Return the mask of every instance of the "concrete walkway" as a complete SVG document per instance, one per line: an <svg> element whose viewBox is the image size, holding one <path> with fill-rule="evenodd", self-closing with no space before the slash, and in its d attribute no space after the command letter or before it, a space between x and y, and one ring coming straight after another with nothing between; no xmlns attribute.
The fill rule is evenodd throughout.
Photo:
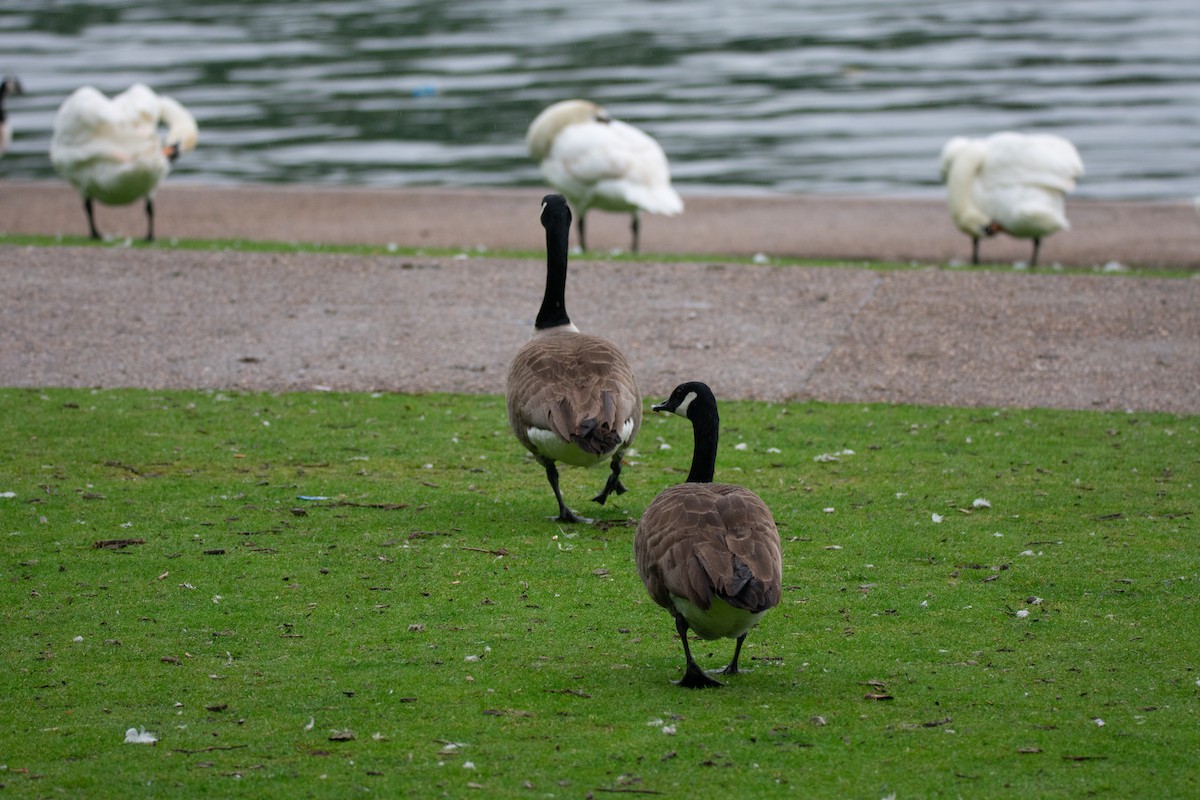
<svg viewBox="0 0 1200 800"><path fill-rule="evenodd" d="M706 379L721 397L991 406L1200 412L1200 279L1040 272L971 272L931 267L893 271L729 265L716 258L666 265L649 257L635 264L572 258L567 307L582 329L614 338L626 351L646 396L663 396L681 379ZM109 248L29 248L0 246L0 386L98 386L111 387L502 392L507 362L529 333L545 280L543 260L390 257ZM159 235L542 249L537 213L541 192L350 192L307 189L204 189L172 185L159 196ZM648 219L642 230L647 249L930 261L967 252L968 243L931 204L858 200L689 198L688 212L677 220ZM1193 265L1200 251L1200 224L1188 206L1084 204L1071 208L1077 230L1051 238L1043 248L1047 262ZM86 226L74 195L50 184L2 185L0 226L5 232L81 233ZM101 230L138 235L143 229L140 211L103 209ZM594 213L597 243L625 244L625 219Z"/></svg>
<svg viewBox="0 0 1200 800"><path fill-rule="evenodd" d="M273 187L210 187L168 182L158 193L156 204L158 237L248 239L300 242L396 244L445 248L539 249L544 245L536 213L544 190L324 189L301 186ZM818 196L722 197L686 196L686 213L674 219L644 215L642 229L643 252L783 256L824 259L942 263L970 258L970 240L954 227L941 200L849 198ZM1200 217L1189 203L1123 203L1074 201L1066 208L1073 227L1043 241L1042 265L1100 266L1113 261L1129 266L1200 270ZM0 232L86 236L87 226L80 200L66 182L0 182ZM588 215L590 245L601 250L629 247L628 215L593 212ZM144 236L146 223L141 205L97 208L97 223L103 233L120 238ZM1029 258L1030 242L999 236L980 245L984 260L1006 264Z"/></svg>

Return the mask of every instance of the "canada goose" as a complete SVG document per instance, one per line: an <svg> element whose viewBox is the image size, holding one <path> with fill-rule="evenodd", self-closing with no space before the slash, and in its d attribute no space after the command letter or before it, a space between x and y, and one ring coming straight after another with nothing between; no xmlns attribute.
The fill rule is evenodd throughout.
<svg viewBox="0 0 1200 800"><path fill-rule="evenodd" d="M983 138L954 137L945 144L941 153L941 176L947 187L948 206L956 226L972 238L972 264L979 264L979 237L1005 232L1015 237L1033 239L1033 249L1030 265L1036 267L1041 238L1070 226L1064 212L1064 198L1075 186L1084 169L1078 152L1070 142L1057 135L1002 132Z"/></svg>
<svg viewBox="0 0 1200 800"><path fill-rule="evenodd" d="M82 193L92 239L102 238L94 221L93 200L112 205L126 205L144 197L148 226L147 241L154 240L153 192L169 171L169 166L181 153L194 149L198 136L197 125L192 115L173 98L156 94L145 85L135 84L111 100L90 85L77 89L60 106L55 121L50 153L54 168ZM160 124L166 128L165 140L160 140L158 130Z"/></svg>
<svg viewBox="0 0 1200 800"><path fill-rule="evenodd" d="M683 201L671 185L668 162L662 149L655 140L637 128L610 117L605 109L593 102L576 99L558 102L544 109L529 126L526 139L530 152L549 184L567 197L576 212L580 248L586 251L585 216L589 208L631 212L632 253L639 250L639 210L671 216L683 212Z"/></svg>
<svg viewBox="0 0 1200 800"><path fill-rule="evenodd" d="M669 411L692 421L695 451L687 481L662 491L644 512L637 528L634 545L637 570L652 599L671 613L685 651L686 671L678 685L692 689L722 686L695 664L686 638L689 627L704 639L737 638L733 659L722 674L737 674L740 651L749 629L758 623L765 612L779 603L781 597L782 563L780 539L770 510L756 494L740 486L713 483L718 441L719 420L716 401L707 384L689 381L676 387L668 400L651 408L655 411Z"/></svg>
<svg viewBox="0 0 1200 800"><path fill-rule="evenodd" d="M560 490L556 462L587 467L609 460L612 471L602 492L592 499L602 505L610 494L627 491L620 480L622 456L641 425L641 397L628 362L614 343L601 337L581 333L568 317L564 304L571 213L562 195L547 195L542 202L541 222L546 231L547 275L544 297L535 324L533 338L519 350L510 365L507 377L507 414L514 434L544 468L559 505L559 522L589 522L566 507Z"/></svg>
<svg viewBox="0 0 1200 800"><path fill-rule="evenodd" d="M7 119L4 107L4 98L10 94L14 96L23 94L23 89L18 79L11 77L5 77L0 85L0 156L6 151L12 140L12 129Z"/></svg>

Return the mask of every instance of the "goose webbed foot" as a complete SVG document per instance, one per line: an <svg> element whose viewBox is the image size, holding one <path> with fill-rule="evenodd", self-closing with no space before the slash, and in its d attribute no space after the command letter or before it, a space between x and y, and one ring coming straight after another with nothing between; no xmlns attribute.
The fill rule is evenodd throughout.
<svg viewBox="0 0 1200 800"><path fill-rule="evenodd" d="M619 495L628 491L620 481L610 478L602 492L592 498L593 501L602 505L606 502L608 496L614 493Z"/></svg>
<svg viewBox="0 0 1200 800"><path fill-rule="evenodd" d="M744 634L736 640L735 652L729 665L722 669L715 671L715 674L732 675L740 674L738 664L740 653L746 634Z"/></svg>
<svg viewBox="0 0 1200 800"><path fill-rule="evenodd" d="M694 662L689 662L684 676L680 680L673 682L679 687L692 689L719 688L725 686L725 684L711 677Z"/></svg>
<svg viewBox="0 0 1200 800"><path fill-rule="evenodd" d="M691 689L717 688L725 685L709 676L694 660L691 654L687 636L688 626L686 619L681 615L676 615L675 619L677 632L682 642L685 654L686 668L684 676L674 684L678 686Z"/></svg>
<svg viewBox="0 0 1200 800"><path fill-rule="evenodd" d="M582 517L565 506L562 506L558 515L548 517L549 520L570 524L590 524L594 522L593 518Z"/></svg>
<svg viewBox="0 0 1200 800"><path fill-rule="evenodd" d="M580 523L587 524L592 522L590 518L581 517L568 508L563 499L559 485L559 478L557 468L552 460L543 460L539 458L545 469L546 475L555 495L558 504L559 512L558 516L550 518L559 522L573 524Z"/></svg>
<svg viewBox="0 0 1200 800"><path fill-rule="evenodd" d="M613 458L611 465L611 472L602 491L591 500L602 505L605 503L609 495L614 493L619 495L625 493L627 489L620 480L622 453L618 453Z"/></svg>

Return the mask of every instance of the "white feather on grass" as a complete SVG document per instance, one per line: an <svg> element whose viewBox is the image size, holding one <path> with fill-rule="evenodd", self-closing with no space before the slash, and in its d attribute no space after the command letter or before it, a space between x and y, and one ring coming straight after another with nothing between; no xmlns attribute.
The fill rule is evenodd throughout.
<svg viewBox="0 0 1200 800"><path fill-rule="evenodd" d="M158 736L151 732L146 731L144 727L134 728L130 727L125 733L124 743L145 744L155 744L158 740Z"/></svg>

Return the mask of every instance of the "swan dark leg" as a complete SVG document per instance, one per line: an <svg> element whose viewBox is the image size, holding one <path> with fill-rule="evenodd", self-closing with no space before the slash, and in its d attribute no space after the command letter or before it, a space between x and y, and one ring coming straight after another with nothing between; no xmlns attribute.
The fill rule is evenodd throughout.
<svg viewBox="0 0 1200 800"><path fill-rule="evenodd" d="M91 238L97 240L103 239L97 228L94 219L94 205L92 197L84 197L84 207L87 215Z"/></svg>
<svg viewBox="0 0 1200 800"><path fill-rule="evenodd" d="M979 265L979 237L975 236L972 239L972 265Z"/></svg>
<svg viewBox="0 0 1200 800"><path fill-rule="evenodd" d="M560 522L569 523L588 523L592 521L577 515L568 508L563 499L559 485L559 477L555 463L551 460L538 458L545 469L546 475L554 493L559 507L559 514L555 519Z"/></svg>
<svg viewBox="0 0 1200 800"><path fill-rule="evenodd" d="M577 223L577 227L581 252L582 251L587 251L585 229L585 218L586 210L579 212Z"/></svg>
<svg viewBox="0 0 1200 800"><path fill-rule="evenodd" d="M593 501L603 505L607 498L611 493L622 494L628 491L620 481L620 475L622 468L622 462L623 450L617 452L613 457L611 463L611 472L601 493L594 497Z"/></svg>
<svg viewBox="0 0 1200 800"><path fill-rule="evenodd" d="M639 252L639 244L640 222L639 215L637 211L632 212L631 228L632 238L631 252L635 254Z"/></svg>
<svg viewBox="0 0 1200 800"><path fill-rule="evenodd" d="M1033 237L1033 247L1030 265L1032 268L1037 266L1038 257L1040 248L1040 237Z"/></svg>
<svg viewBox="0 0 1200 800"><path fill-rule="evenodd" d="M687 637L688 627L687 620L680 614L676 614L675 619L677 632L683 644L686 662L686 671L682 679L676 682L676 685L686 688L696 689L720 687L724 685L707 674L698 666L691 655Z"/></svg>
<svg viewBox="0 0 1200 800"><path fill-rule="evenodd" d="M145 207L148 223L148 232L145 241L150 242L154 241L154 208L152 199L147 196L145 203Z"/></svg>

